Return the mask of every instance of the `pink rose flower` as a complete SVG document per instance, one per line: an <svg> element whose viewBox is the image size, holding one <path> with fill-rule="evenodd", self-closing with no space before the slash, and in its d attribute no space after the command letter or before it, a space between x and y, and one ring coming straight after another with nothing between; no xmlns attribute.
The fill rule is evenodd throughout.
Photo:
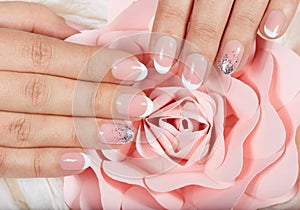
<svg viewBox="0 0 300 210"><path fill-rule="evenodd" d="M119 150L88 151L94 161L91 168L79 175L65 178L64 186L66 202L74 209L256 209L284 202L292 198L297 190L295 185L298 174L298 164L295 140L296 129L300 121L300 113L297 108L300 103L300 71L296 68L300 66L300 58L291 51L258 38L253 62L245 67L242 73L237 77L230 77L214 71L203 88L196 91L186 91L176 75L176 65L170 75L157 75L153 69L145 80L138 84L153 101L155 109L153 113L135 125L137 132L135 141ZM69 38L67 41L102 46L117 38L143 31L148 31L155 11L156 0L139 0L124 10L118 10L119 16L105 28L97 30L87 31ZM136 53L146 52L146 46L131 39L125 44L115 44L115 46ZM138 22L131 22L133 13L135 17L142 17Z"/></svg>

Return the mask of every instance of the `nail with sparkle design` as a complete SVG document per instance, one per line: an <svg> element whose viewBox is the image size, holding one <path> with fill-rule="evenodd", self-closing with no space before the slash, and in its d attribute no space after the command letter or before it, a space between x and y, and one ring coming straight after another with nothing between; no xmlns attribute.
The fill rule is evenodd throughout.
<svg viewBox="0 0 300 210"><path fill-rule="evenodd" d="M238 69L240 62L243 56L244 50L244 46L237 40L229 40L225 45L220 54L221 55L219 60L218 65L219 69L225 74L229 74Z"/></svg>
<svg viewBox="0 0 300 210"><path fill-rule="evenodd" d="M108 144L116 145L119 144L124 144L128 143L133 140L135 135L134 131L129 125L121 124L114 124L104 123L106 124L102 124L99 130L99 137L101 142Z"/></svg>

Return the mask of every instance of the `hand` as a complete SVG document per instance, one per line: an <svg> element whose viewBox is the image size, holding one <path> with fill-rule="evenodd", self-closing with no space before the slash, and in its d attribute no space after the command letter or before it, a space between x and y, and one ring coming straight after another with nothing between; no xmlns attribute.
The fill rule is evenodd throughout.
<svg viewBox="0 0 300 210"><path fill-rule="evenodd" d="M151 107L151 101L146 98L142 92L130 86L134 81L143 79L147 74L147 68L133 56L126 52L109 49L99 49L91 47L68 43L61 40L34 33L38 32L42 34L59 38L64 38L76 32L65 24L64 20L51 13L48 9L37 4L19 3L0 3L0 33L0 145L0 177L52 177L69 175L79 173L89 165L89 159L84 153L82 146L88 148L103 148L130 142L134 136L132 125L123 120L138 119L147 113ZM33 14L29 11L38 11L39 11L33 22L31 19ZM2 11L15 12L13 15ZM124 79L127 83L121 84Z"/></svg>
<svg viewBox="0 0 300 210"><path fill-rule="evenodd" d="M207 67L207 60L211 63L215 62L215 65L227 75L241 68L247 61L250 54L253 49L253 45L258 29L263 36L272 39L277 38L284 34L295 13L298 4L298 0L289 0L285 1L277 0L267 0L251 1L247 0L225 1L213 0L209 1L199 0L188 0L184 1L168 0L159 1L153 28L153 32L163 33L169 36L161 36L152 40L151 45L157 56L154 56L154 62L158 71L163 73L168 71L172 65L173 59L165 58L168 56L175 58L181 53L180 58L186 65L193 66L193 69L187 68L182 71L183 84L189 88L197 87L203 78L196 78L198 73L201 76ZM195 44L195 49L181 49L181 43L175 38L184 39Z"/></svg>

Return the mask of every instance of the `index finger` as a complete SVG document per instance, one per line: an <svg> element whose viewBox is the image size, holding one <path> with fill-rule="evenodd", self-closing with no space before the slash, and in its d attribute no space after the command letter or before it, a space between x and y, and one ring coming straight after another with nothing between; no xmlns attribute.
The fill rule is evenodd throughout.
<svg viewBox="0 0 300 210"><path fill-rule="evenodd" d="M97 58L92 60L98 65L87 65L91 58L100 48L65 42L61 40L41 35L20 31L8 29L0 29L0 52L4 52L0 54L0 70L34 73L50 75L74 79L78 79L79 74L81 80L95 81L106 74L103 80L105 82L120 83L121 80L134 81L138 81L144 79L147 75L147 68L134 56L127 52L118 50L102 48ZM86 74L80 74L84 67L89 69L85 70ZM113 71L107 71L111 69Z"/></svg>

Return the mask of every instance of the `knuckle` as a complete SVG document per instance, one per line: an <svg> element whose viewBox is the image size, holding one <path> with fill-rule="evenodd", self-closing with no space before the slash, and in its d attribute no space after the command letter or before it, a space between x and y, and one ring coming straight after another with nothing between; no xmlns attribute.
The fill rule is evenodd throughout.
<svg viewBox="0 0 300 210"><path fill-rule="evenodd" d="M49 99L49 85L46 79L41 75L34 75L33 77L29 79L29 80L25 85L25 98L29 100L31 105L35 108L38 109L40 109L44 107L47 103Z"/></svg>
<svg viewBox="0 0 300 210"><path fill-rule="evenodd" d="M37 150L34 152L33 159L33 176L36 177L41 177L41 154L39 150Z"/></svg>
<svg viewBox="0 0 300 210"><path fill-rule="evenodd" d="M179 20L180 22L186 19L187 19L187 15L185 10L174 6L175 7L169 7L167 11L164 13L161 14L164 16L163 19L170 20Z"/></svg>
<svg viewBox="0 0 300 210"><path fill-rule="evenodd" d="M205 42L209 41L210 42L216 42L216 37L218 41L219 40L222 34L218 28L219 27L215 24L210 24L199 22L193 22L190 27L189 30L189 35L193 37L196 37L205 41Z"/></svg>
<svg viewBox="0 0 300 210"><path fill-rule="evenodd" d="M29 58L30 61L29 66L33 70L37 72L43 72L49 66L52 56L52 48L51 46L44 37L37 35L35 36L29 40L26 41L22 50L22 55L25 57Z"/></svg>
<svg viewBox="0 0 300 210"><path fill-rule="evenodd" d="M259 23L257 19L259 18L254 17L253 14L249 13L240 13L235 16L233 22L236 22L238 26L242 26L243 28L243 30L253 31L258 27Z"/></svg>
<svg viewBox="0 0 300 210"><path fill-rule="evenodd" d="M31 130L31 126L32 122L31 117L28 115L24 115L20 117L19 117L11 122L9 126L9 132L10 134L17 142L19 144L22 146L30 141Z"/></svg>

